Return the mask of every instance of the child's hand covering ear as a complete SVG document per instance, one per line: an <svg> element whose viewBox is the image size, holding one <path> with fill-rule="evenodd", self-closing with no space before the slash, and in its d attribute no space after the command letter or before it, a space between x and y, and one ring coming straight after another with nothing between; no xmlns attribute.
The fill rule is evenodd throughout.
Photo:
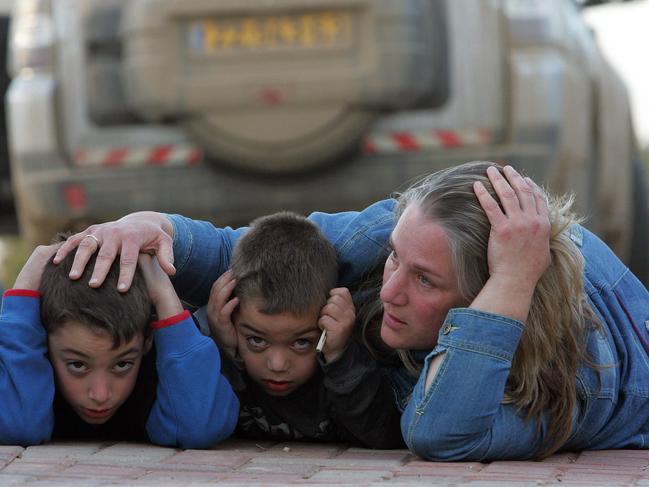
<svg viewBox="0 0 649 487"><path fill-rule="evenodd" d="M236 280L231 271L227 271L215 281L212 287L207 307L207 317L211 335L220 347L232 357L236 356L238 342L237 333L232 320L232 314L239 303L238 297L232 297L232 293L236 285Z"/></svg>
<svg viewBox="0 0 649 487"><path fill-rule="evenodd" d="M355 309L351 295L347 288L335 288L330 291L330 296L327 302L321 311L318 324L320 328L327 331L327 337L323 351L326 362L333 362L341 356L347 345L355 323Z"/></svg>

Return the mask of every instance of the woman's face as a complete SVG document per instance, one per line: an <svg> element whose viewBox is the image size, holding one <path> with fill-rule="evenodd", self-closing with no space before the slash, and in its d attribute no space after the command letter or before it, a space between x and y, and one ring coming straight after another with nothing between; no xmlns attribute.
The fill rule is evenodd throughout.
<svg viewBox="0 0 649 487"><path fill-rule="evenodd" d="M459 293L455 270L452 265L448 239L444 229L424 216L418 206L410 205L403 213L391 235L391 243L392 251L386 262L383 275L383 283L380 295L384 308L381 330L381 337L388 346L398 349L429 349L434 347L437 342L438 332L450 308L468 306Z"/></svg>

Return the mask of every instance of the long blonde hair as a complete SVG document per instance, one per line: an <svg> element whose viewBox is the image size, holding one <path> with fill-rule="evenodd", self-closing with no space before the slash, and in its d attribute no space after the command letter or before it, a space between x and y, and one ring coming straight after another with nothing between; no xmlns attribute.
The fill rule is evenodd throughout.
<svg viewBox="0 0 649 487"><path fill-rule="evenodd" d="M583 363L593 366L586 356L586 330L598 322L583 290L582 277L584 266L583 257L570 237L569 227L579 221L571 211L572 198L548 198L551 223L551 264L537 284L525 328L513 360L502 403L512 404L521 410L527 420L535 419L541 422L547 411L549 415L548 438L539 457L547 456L557 451L566 442L572 431L572 414L577 402L576 375L579 366ZM487 246L490 230L490 224L472 189L474 181L481 181L495 199L500 201L486 175L486 168L497 164L487 162L472 162L437 172L423 179L399 196L396 212L397 220L409 205L418 205L424 215L443 227L448 237L453 264L456 271L460 293L467 302L472 302L488 280ZM374 318L367 314L365 336L376 335L378 307L373 303ZM405 366L412 371L415 364L407 351L398 351ZM370 346L375 340L368 339Z"/></svg>

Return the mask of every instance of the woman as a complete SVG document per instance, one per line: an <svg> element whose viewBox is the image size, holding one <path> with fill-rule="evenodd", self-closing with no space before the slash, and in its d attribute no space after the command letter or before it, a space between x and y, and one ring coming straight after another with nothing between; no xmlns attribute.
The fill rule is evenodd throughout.
<svg viewBox="0 0 649 487"><path fill-rule="evenodd" d="M533 184L508 167L501 170L492 163L470 163L433 174L401 195L396 211L397 223L390 237L391 251L385 263L380 298L380 320L368 319L368 331L380 325L380 338L389 347L400 351L406 365L389 370L400 405L405 406L401 428L409 448L423 457L438 460L485 460L541 457L560 450L642 447L649 441L649 361L644 345L649 343L649 334L643 325L649 318L649 293L602 242L577 224L569 212L569 201L549 200ZM77 253L78 269L100 245L99 256L108 261L119 251L124 265L124 284L128 284L129 264L138 250L157 251L162 261L167 256L171 273L171 238L180 273L175 282L181 294L206 300L211 282L226 268L232 243L243 230L219 229L179 217L147 213L130 215L115 223L91 227L59 252L62 257L76 242L83 249ZM387 200L358 213L311 215L338 248L343 280L358 276L381 256L381 248L391 227L388 216L395 204ZM95 268L96 286L104 270Z"/></svg>

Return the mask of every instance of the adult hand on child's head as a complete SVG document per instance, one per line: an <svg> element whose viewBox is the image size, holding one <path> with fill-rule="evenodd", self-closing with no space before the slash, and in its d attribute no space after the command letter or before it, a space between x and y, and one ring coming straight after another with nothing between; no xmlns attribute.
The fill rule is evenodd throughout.
<svg viewBox="0 0 649 487"><path fill-rule="evenodd" d="M232 297L232 293L235 287L237 282L231 271L227 271L216 280L212 286L207 307L207 317L211 335L222 349L232 356L235 356L238 345L238 339L236 329L232 320L232 314L239 303L238 297Z"/></svg>
<svg viewBox="0 0 649 487"><path fill-rule="evenodd" d="M330 291L330 296L327 302L321 311L318 324L321 329L326 330L327 334L323 352L325 359L328 363L334 361L340 357L346 348L355 324L356 314L351 294L348 289L344 288L335 288Z"/></svg>
<svg viewBox="0 0 649 487"><path fill-rule="evenodd" d="M140 252L149 253L157 256L161 268L169 275L176 273L173 264L173 228L170 221L164 214L153 212L137 212L125 216L117 221L94 225L81 232L69 237L56 254L54 263L58 264L71 252L77 250L70 274L70 279L79 279L88 261L96 251L97 259L89 283L91 287L99 287L104 281L114 260L120 255L120 274L117 287L121 291L126 291L131 285Z"/></svg>
<svg viewBox="0 0 649 487"><path fill-rule="evenodd" d="M49 245L42 245L36 247L22 268L15 281L14 289L21 289L38 291L43 271L50 258L54 255L61 245L60 243Z"/></svg>

